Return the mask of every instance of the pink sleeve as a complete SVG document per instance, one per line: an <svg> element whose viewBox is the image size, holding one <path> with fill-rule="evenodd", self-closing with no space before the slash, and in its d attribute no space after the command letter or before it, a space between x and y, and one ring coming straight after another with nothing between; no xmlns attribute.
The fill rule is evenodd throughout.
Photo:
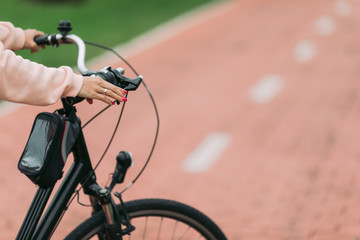
<svg viewBox="0 0 360 240"><path fill-rule="evenodd" d="M0 22L0 99L21 103L36 105L47 105L55 103L61 97L76 96L80 90L83 82L83 77L74 73L71 68L67 67L53 68L49 68L22 58L9 49L15 50L23 48L24 42L24 34L22 30L18 28L14 28L11 24Z"/></svg>
<svg viewBox="0 0 360 240"><path fill-rule="evenodd" d="M25 42L25 38L24 31L20 28L16 28L9 22L1 22L0 20L0 42L2 42L5 48L6 49L15 50L19 50L23 48Z"/></svg>

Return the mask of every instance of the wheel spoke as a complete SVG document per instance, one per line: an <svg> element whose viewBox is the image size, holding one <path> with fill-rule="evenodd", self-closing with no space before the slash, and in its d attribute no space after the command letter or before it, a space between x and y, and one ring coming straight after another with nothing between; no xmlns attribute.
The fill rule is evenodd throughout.
<svg viewBox="0 0 360 240"><path fill-rule="evenodd" d="M148 219L148 217L146 217L145 220L145 224L143 234L143 240L145 240L147 227Z"/></svg>
<svg viewBox="0 0 360 240"><path fill-rule="evenodd" d="M199 235L197 239L198 240L202 239L203 237L204 236Z"/></svg>
<svg viewBox="0 0 360 240"><path fill-rule="evenodd" d="M176 239L174 238L175 236L176 228L177 230L177 225L178 221L175 221L173 229L173 231L171 240L172 240Z"/></svg>
<svg viewBox="0 0 360 240"><path fill-rule="evenodd" d="M190 229L192 228L189 226L184 230L185 231L181 234L183 235L180 235L178 239L180 240L183 239L183 238L189 230Z"/></svg>
<svg viewBox="0 0 360 240"><path fill-rule="evenodd" d="M123 236L123 240L140 239L145 240L149 239L160 240L202 240L206 239L217 240L226 240L226 237L222 234L220 229L207 217L197 210L180 203L168 200L154 199L146 199L142 200L135 200L124 205L128 208L128 212L131 223L135 228L128 236ZM102 214L99 213L94 215L83 223L68 236L65 240L74 239L79 239L79 232L81 233L80 238L86 240L100 238L100 239L107 238L104 234L104 227L106 223ZM118 205L120 211L122 206Z"/></svg>
<svg viewBox="0 0 360 240"><path fill-rule="evenodd" d="M162 229L163 217L161 217L160 222L160 226L159 227L157 240L161 239L160 238L161 230Z"/></svg>

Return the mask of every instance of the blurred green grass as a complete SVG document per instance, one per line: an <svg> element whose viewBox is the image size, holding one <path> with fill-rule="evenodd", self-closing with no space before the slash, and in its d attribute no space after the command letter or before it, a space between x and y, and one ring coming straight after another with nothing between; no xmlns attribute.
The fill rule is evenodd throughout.
<svg viewBox="0 0 360 240"><path fill-rule="evenodd" d="M115 0L83 0L78 3L71 3L70 1L18 0L0 0L1 17L0 21L11 21L14 25L24 29L33 28L40 30L46 33L56 33L59 20L70 20L72 24L73 29L71 33L75 34L86 40L106 45L112 47L128 41L132 38L191 9L201 5L215 0ZM47 47L46 51L41 51L35 54L30 54L28 50L19 51L18 54L26 58L43 64L47 66L58 66L65 65L74 66L76 62L76 46L63 46L59 49L54 49L51 47ZM87 54L87 59L91 58L101 53L104 50L99 50L92 47L88 47Z"/></svg>

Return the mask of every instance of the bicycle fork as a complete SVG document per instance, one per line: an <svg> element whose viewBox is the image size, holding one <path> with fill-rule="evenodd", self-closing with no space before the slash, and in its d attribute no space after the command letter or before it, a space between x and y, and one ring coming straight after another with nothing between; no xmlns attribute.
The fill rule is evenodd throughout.
<svg viewBox="0 0 360 240"><path fill-rule="evenodd" d="M131 225L129 218L127 214L120 194L114 194L119 198L122 208L120 211L117 207L111 195L111 192L114 186L118 183L123 183L125 175L128 168L132 162L131 154L122 150L117 157L117 162L110 186L104 188L100 187L96 181L95 173L90 177L91 181L84 185L84 192L90 196L90 201L93 208L93 214L101 210L103 211L107 221L107 223L105 226L105 232L103 238L108 239L116 239L121 240L123 235L132 233L131 232L136 228ZM122 229L122 225L124 225L126 229Z"/></svg>

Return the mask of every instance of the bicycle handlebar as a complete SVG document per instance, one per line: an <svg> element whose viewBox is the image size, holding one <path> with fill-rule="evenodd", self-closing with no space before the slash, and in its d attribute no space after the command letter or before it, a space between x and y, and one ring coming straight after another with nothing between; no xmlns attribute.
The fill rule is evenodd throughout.
<svg viewBox="0 0 360 240"><path fill-rule="evenodd" d="M84 41L79 37L73 34L66 35L58 34L53 34L44 36L38 37L37 37L33 40L39 45L51 45L55 47L57 47L61 44L70 44L75 43L78 47L78 53L77 66L82 75L86 75L86 76L94 74L96 72L90 71L88 70L85 65L85 59L86 49Z"/></svg>
<svg viewBox="0 0 360 240"><path fill-rule="evenodd" d="M47 45L47 39L48 35L44 35L46 36L35 37L34 40L37 45Z"/></svg>
<svg viewBox="0 0 360 240"><path fill-rule="evenodd" d="M105 80L128 91L132 91L136 90L142 81L143 77L139 76L133 79L123 76L123 69L111 69L111 67L106 67L99 71L92 71L88 69L85 65L85 61L86 49L84 41L78 36L73 34L69 34L65 31L61 31L61 34L52 34L34 38L34 41L39 45L51 45L57 47L62 44L76 44L78 48L78 53L77 66L79 70L83 76L90 76L94 75L99 76ZM58 25L60 26L62 22Z"/></svg>

